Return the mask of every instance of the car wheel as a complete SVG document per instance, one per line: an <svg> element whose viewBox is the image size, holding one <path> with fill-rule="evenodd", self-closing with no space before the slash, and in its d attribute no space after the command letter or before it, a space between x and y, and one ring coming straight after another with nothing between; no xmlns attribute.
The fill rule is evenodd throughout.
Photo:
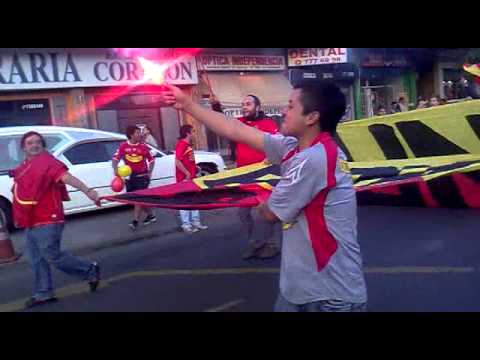
<svg viewBox="0 0 480 360"><path fill-rule="evenodd" d="M8 229L11 230L13 226L13 222L11 205L8 201L4 199L0 199L0 220L2 224L6 224Z"/></svg>

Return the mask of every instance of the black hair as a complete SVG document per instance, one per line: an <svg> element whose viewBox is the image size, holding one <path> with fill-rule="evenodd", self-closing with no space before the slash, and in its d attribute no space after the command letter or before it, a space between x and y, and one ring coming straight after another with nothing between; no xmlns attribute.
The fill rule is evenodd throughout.
<svg viewBox="0 0 480 360"><path fill-rule="evenodd" d="M254 99L255 106L256 106L260 107L261 105L260 99L256 96L252 94L250 94L245 97L250 97Z"/></svg>
<svg viewBox="0 0 480 360"><path fill-rule="evenodd" d="M33 131L31 131L24 134L21 139L21 148L23 149L25 146L26 139L32 136L38 136L41 140L42 145L45 149L46 147L46 142L43 136L37 132Z"/></svg>
<svg viewBox="0 0 480 360"><path fill-rule="evenodd" d="M179 139L185 139L187 135L191 133L193 129L193 126L191 125L184 125L180 127L180 135Z"/></svg>
<svg viewBox="0 0 480 360"><path fill-rule="evenodd" d="M126 129L126 135L129 140L131 139L134 133L138 130L140 130L137 126L133 125L128 125Z"/></svg>
<svg viewBox="0 0 480 360"><path fill-rule="evenodd" d="M299 99L303 107L303 116L316 111L320 113L320 126L323 131L335 134L337 126L344 115L346 110L346 98L340 88L331 81L320 81L312 83L298 84L293 88L302 90Z"/></svg>

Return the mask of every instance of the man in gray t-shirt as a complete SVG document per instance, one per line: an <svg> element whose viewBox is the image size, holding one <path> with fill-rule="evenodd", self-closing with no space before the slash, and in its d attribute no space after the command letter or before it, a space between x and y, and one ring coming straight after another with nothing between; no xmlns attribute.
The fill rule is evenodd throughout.
<svg viewBox="0 0 480 360"><path fill-rule="evenodd" d="M357 212L356 195L348 168L345 156L329 133L322 132L307 149L298 151L296 138L279 135L265 135L265 148L268 160L275 164L281 164L282 178L273 191L267 203L268 207L283 223L283 242L280 284L280 298L277 303L277 311L284 311L315 302L341 301L347 307L354 307L366 303L365 283L362 271L362 261L359 246L357 242Z"/></svg>
<svg viewBox="0 0 480 360"><path fill-rule="evenodd" d="M274 189L268 201L258 207L259 214L269 221L283 223L283 238L280 280L280 293L275 307L275 311L321 311L365 311L367 299L360 249L357 239L357 209L355 192L344 154L338 147L332 136L345 111L346 104L345 97L337 86L328 81L295 87L285 111L281 131L282 135L269 135L215 112L208 110L195 103L177 87L167 85L168 89L163 95L163 101L189 113L216 133L233 141L244 143L267 154L267 158L271 163L281 164L281 179Z"/></svg>

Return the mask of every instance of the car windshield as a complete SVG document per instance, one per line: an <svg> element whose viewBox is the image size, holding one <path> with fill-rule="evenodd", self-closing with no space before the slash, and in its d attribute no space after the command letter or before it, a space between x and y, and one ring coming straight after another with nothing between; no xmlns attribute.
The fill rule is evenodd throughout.
<svg viewBox="0 0 480 360"><path fill-rule="evenodd" d="M24 153L21 148L20 143L22 135L10 135L6 136L0 136L0 171L10 170L18 166L24 159ZM67 140L59 135L53 134L44 135L47 145L47 149L51 152L53 152Z"/></svg>

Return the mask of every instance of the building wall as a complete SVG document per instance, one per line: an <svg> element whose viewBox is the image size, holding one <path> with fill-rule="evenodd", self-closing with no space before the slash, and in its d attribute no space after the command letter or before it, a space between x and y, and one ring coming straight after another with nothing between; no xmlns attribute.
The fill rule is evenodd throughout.
<svg viewBox="0 0 480 360"><path fill-rule="evenodd" d="M50 112L50 124L58 126L80 127L89 128L90 123L94 123L94 113L84 94L83 89L68 89L66 90L33 91L26 92L21 91L17 92L0 93L0 101L30 100L39 99L44 99L48 100Z"/></svg>
<svg viewBox="0 0 480 360"><path fill-rule="evenodd" d="M133 72L134 67L140 68L139 62L129 55L114 53L112 49L66 49L2 48L0 52L0 101L24 101L37 99L48 101L49 113L48 124L53 125L100 129L122 132L126 121L123 117L130 115L129 108L121 104L116 108L104 108L104 103L96 101L99 95L112 95L112 100L121 103L122 96L135 95L138 82L135 76L142 76L143 72ZM179 112L171 109L161 109L161 105L145 104L145 114L155 111L160 124L156 131L168 150L173 149L178 136L179 120ZM194 58L190 57L172 66L171 71L166 73L169 80L176 85L189 87L196 82L197 72ZM159 94L158 88L151 90L144 90L142 95L148 103L148 94ZM133 104L140 117L143 105ZM8 126L8 122L0 124L0 126ZM156 54L150 50L148 54Z"/></svg>
<svg viewBox="0 0 480 360"><path fill-rule="evenodd" d="M199 57L199 83L193 87L192 92L194 99L206 107L211 108L208 100L212 93L221 101L224 112L227 116L237 117L241 115L241 101L243 96L253 92L260 97L263 105L263 109L269 113L278 112L278 106L269 103L268 95L274 98L275 91L261 91L265 88L264 84L270 83L267 77L273 73L280 73L288 83L286 67L282 70L267 68L257 65L255 70L239 69L243 66L231 60L225 68L205 69ZM198 148L217 151L226 156L230 155L230 145L228 141L220 138L186 114L182 121L192 124L196 130L196 144ZM224 58L228 55L246 55L281 56L286 64L286 48L207 48L202 50L201 55L220 55ZM213 67L217 65L208 64ZM275 87L275 83L270 86Z"/></svg>

